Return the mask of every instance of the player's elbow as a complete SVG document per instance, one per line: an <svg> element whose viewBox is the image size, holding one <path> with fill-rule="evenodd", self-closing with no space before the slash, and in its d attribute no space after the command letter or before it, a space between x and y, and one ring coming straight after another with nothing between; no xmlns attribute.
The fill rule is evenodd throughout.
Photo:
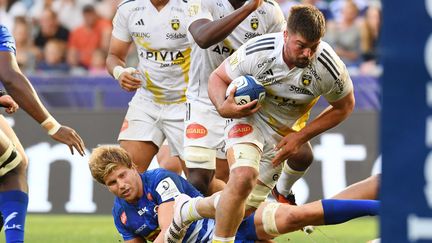
<svg viewBox="0 0 432 243"><path fill-rule="evenodd" d="M211 38L208 38L204 35L200 35L202 36L198 36L195 38L194 36L195 41L200 48L205 49L209 48L209 47L214 44L213 43Z"/></svg>

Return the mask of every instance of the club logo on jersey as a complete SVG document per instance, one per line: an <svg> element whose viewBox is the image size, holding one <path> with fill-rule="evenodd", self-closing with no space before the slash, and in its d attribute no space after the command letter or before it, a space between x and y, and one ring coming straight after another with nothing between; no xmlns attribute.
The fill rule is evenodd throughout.
<svg viewBox="0 0 432 243"><path fill-rule="evenodd" d="M208 130L202 125L197 123L193 123L189 125L188 125L186 129L186 137L190 139L196 139L204 137L208 134Z"/></svg>
<svg viewBox="0 0 432 243"><path fill-rule="evenodd" d="M198 12L200 8L200 4L198 3L194 3L190 5L188 9L188 13L189 17L191 17L195 16Z"/></svg>
<svg viewBox="0 0 432 243"><path fill-rule="evenodd" d="M304 74L302 77L302 84L305 86L309 86L311 84L312 80L312 76L307 74Z"/></svg>
<svg viewBox="0 0 432 243"><path fill-rule="evenodd" d="M238 138L243 137L253 132L253 128L251 125L247 124L236 124L229 130L228 134L228 138Z"/></svg>
<svg viewBox="0 0 432 243"><path fill-rule="evenodd" d="M257 17L252 17L250 23L251 28L254 30L258 29L259 23L259 21Z"/></svg>
<svg viewBox="0 0 432 243"><path fill-rule="evenodd" d="M177 18L175 18L171 20L171 26L173 30L177 31L180 27L180 20Z"/></svg>
<svg viewBox="0 0 432 243"><path fill-rule="evenodd" d="M153 201L154 200L151 193L147 193L147 195L146 196L149 201Z"/></svg>
<svg viewBox="0 0 432 243"><path fill-rule="evenodd" d="M124 210L120 216L120 220L123 225L126 225L127 221L127 217L125 212Z"/></svg>
<svg viewBox="0 0 432 243"><path fill-rule="evenodd" d="M166 178L160 182L158 184L156 188L157 193L160 195L162 201L166 201L167 200L175 197L179 195L181 193L180 192L173 180L169 177Z"/></svg>
<svg viewBox="0 0 432 243"><path fill-rule="evenodd" d="M278 181L279 175L280 174L274 174L272 178L274 182L275 181Z"/></svg>

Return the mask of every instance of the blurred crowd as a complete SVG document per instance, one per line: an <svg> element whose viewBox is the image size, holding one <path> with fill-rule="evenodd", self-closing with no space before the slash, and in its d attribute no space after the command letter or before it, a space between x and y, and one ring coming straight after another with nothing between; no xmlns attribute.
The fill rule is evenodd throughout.
<svg viewBox="0 0 432 243"><path fill-rule="evenodd" d="M0 22L11 30L16 40L17 52L17 60L21 68L26 74L49 75L55 74L62 75L109 75L105 70L105 63L112 27L112 19L120 0L0 0ZM365 75L378 76L383 72L380 64L378 43L381 21L381 4L379 0L278 0L284 13L288 13L290 7L296 4L303 3L313 4L323 12L327 22L327 31L324 40L331 44L337 53L344 61L352 75ZM137 62L132 57L130 62Z"/></svg>

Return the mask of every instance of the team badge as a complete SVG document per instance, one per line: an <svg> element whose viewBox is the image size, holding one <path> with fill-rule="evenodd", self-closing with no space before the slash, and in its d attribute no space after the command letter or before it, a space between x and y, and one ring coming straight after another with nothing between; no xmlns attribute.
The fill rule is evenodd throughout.
<svg viewBox="0 0 432 243"><path fill-rule="evenodd" d="M127 221L127 217L125 211L124 213L124 210L120 216L120 220L124 226L125 224L126 226Z"/></svg>
<svg viewBox="0 0 432 243"><path fill-rule="evenodd" d="M312 81L312 76L307 74L304 74L302 77L302 84L305 86L309 86Z"/></svg>
<svg viewBox="0 0 432 243"><path fill-rule="evenodd" d="M255 30L258 28L259 24L258 18L254 17L252 17L250 23L252 29Z"/></svg>
<svg viewBox="0 0 432 243"><path fill-rule="evenodd" d="M171 26L173 29L174 30L178 30L180 27L180 23L179 19L175 18L176 19L172 19L171 22Z"/></svg>

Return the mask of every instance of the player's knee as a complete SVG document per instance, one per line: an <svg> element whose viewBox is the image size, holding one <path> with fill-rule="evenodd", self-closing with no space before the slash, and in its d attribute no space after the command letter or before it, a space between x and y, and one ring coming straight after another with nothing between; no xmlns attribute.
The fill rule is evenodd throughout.
<svg viewBox="0 0 432 243"><path fill-rule="evenodd" d="M230 169L232 170L239 167L250 167L256 170L257 171L259 171L259 164L261 157L261 153L258 148L253 145L249 144L236 144L232 146L233 156L235 161L232 165Z"/></svg>
<svg viewBox="0 0 432 243"><path fill-rule="evenodd" d="M243 195L244 194L246 198L253 189L256 184L256 182L258 175L258 171L250 167L238 167L231 171L231 174L229 179L228 184L233 185L237 190L239 194Z"/></svg>
<svg viewBox="0 0 432 243"><path fill-rule="evenodd" d="M0 155L0 176L4 175L10 171L16 168L21 170L25 170L27 167L28 161L26 156L19 153L15 147L11 142L4 153Z"/></svg>
<svg viewBox="0 0 432 243"><path fill-rule="evenodd" d="M184 148L184 157L187 169L188 168L198 168L210 170L215 170L216 166L216 150L202 147L194 146L189 146Z"/></svg>

